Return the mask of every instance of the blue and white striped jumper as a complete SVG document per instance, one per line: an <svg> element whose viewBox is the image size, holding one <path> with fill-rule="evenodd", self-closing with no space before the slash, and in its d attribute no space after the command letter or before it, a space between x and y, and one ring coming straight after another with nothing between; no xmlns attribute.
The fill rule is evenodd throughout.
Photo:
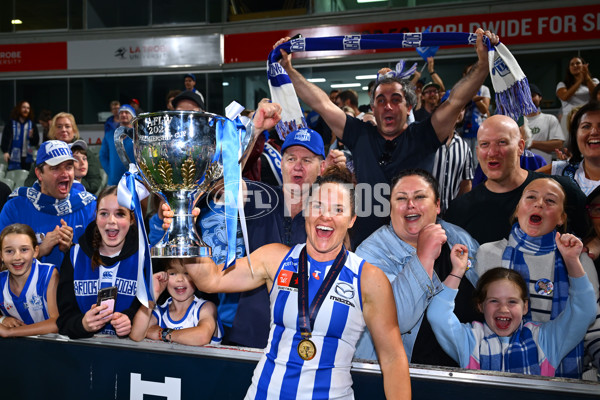
<svg viewBox="0 0 600 400"><path fill-rule="evenodd" d="M271 325L269 341L264 353L255 370L251 385L245 399L353 399L352 381L350 372L351 364L357 342L365 327L365 323L362 311L362 301L360 283L360 277L364 261L349 251L346 262L327 295L316 317L311 339L317 350L313 360L305 361L298 356L297 347L301 339L301 335L298 323L298 302L297 275L299 254L305 244L294 246L283 260L276 274L276 278L270 293L271 313ZM333 261L326 263L318 263L307 256L309 276L309 303L315 295L316 289L310 290L311 285L315 288L315 277L322 282Z"/></svg>
<svg viewBox="0 0 600 400"><path fill-rule="evenodd" d="M194 299L188 308L185 315L178 321L172 319L169 311L169 307L172 302L172 297L168 298L162 305L158 305L152 312L152 315L157 318L158 324L163 329L168 328L177 330L196 327L198 325L200 318L200 312L203 305L208 301L194 296ZM220 344L223 336L223 328L220 319L217 317L216 321L217 327L216 335L213 336L211 340L211 344Z"/></svg>
<svg viewBox="0 0 600 400"><path fill-rule="evenodd" d="M34 259L31 268L27 281L19 296L17 296L10 290L9 279L10 274L8 270L0 272L0 309L5 316L11 316L22 321L28 325L49 319L47 299L47 291L53 271L55 268L54 264L41 263Z"/></svg>

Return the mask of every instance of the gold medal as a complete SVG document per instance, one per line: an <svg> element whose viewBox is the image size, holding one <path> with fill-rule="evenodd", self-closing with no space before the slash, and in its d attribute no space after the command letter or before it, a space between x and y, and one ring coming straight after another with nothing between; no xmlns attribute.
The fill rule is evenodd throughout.
<svg viewBox="0 0 600 400"><path fill-rule="evenodd" d="M305 338L300 341L298 345L297 350L299 355L303 360L308 361L314 358L316 354L316 347L314 343L309 339Z"/></svg>

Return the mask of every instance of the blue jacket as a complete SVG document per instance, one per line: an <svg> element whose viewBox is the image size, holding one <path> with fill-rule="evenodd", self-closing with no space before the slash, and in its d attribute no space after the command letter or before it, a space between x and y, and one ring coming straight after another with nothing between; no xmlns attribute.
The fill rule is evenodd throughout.
<svg viewBox="0 0 600 400"><path fill-rule="evenodd" d="M119 157L115 146L114 139L115 130L107 130L105 134L100 151L99 156L102 167L108 175L107 185L117 185L121 177L127 170L126 166L121 161ZM131 162L135 162L133 147L133 142L129 139L125 139L124 142L125 149Z"/></svg>
<svg viewBox="0 0 600 400"><path fill-rule="evenodd" d="M380 228L367 238L356 250L356 254L368 262L380 268L386 275L391 283L396 305L399 325L405 350L409 361L411 360L412 352L419 329L427 308L434 296L441 292L443 286L435 271L431 280L415 253L416 249L399 238L395 233L391 223ZM446 233L447 241L450 247L458 243L466 245L469 250L469 259L472 264L465 275L475 287L478 277L474 269L475 257L479 244L462 228L438 219ZM377 359L371 336L366 329L358 342L355 357L360 359L373 360Z"/></svg>

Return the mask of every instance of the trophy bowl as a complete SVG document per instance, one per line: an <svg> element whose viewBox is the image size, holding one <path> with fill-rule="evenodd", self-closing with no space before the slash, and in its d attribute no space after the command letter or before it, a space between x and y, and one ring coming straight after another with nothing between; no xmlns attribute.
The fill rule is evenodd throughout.
<svg viewBox="0 0 600 400"><path fill-rule="evenodd" d="M139 114L132 122L133 130L121 127L115 132L115 142L121 159L126 157L122 141L127 137L132 138L136 165L150 189L164 199L175 213L169 229L158 244L151 249L151 255L155 258L210 257L212 252L210 247L205 244L196 230L193 217L191 213L194 205L201 195L211 188L215 181L219 179L222 173L222 166L215 158L217 126L225 117L203 112L185 111L165 111Z"/></svg>

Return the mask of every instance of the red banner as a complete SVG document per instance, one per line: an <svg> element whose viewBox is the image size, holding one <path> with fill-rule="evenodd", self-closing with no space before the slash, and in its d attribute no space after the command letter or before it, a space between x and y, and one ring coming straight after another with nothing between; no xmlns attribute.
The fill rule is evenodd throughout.
<svg viewBox="0 0 600 400"><path fill-rule="evenodd" d="M0 72L34 71L51 70L67 70L67 42L52 42L50 43L13 44L9 45L0 45Z"/></svg>
<svg viewBox="0 0 600 400"><path fill-rule="evenodd" d="M274 43L280 38L300 33L306 37L338 36L352 34L423 32L429 26L431 32L473 32L479 27L497 33L505 45L525 44L583 40L600 40L600 4L585 6L486 14L433 18L335 26L301 28L297 29L225 35L224 45L225 53L224 62L231 63L265 61ZM370 51L340 52L327 52L326 55L382 53L399 50L368 50ZM318 57L320 53L304 53L304 57ZM302 57L301 52L294 57Z"/></svg>

